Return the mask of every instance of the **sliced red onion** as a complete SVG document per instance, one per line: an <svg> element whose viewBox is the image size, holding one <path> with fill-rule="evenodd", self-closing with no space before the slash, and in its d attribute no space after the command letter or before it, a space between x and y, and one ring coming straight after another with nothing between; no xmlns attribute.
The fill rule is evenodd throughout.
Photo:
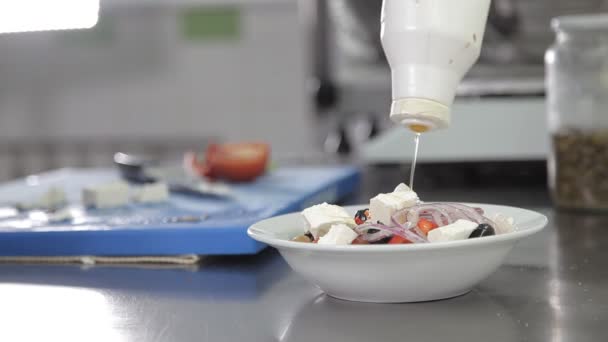
<svg viewBox="0 0 608 342"><path fill-rule="evenodd" d="M451 206L460 210L464 213L471 218L470 220L477 223L485 223L489 224L494 227L495 223L491 220L482 215L483 211L481 208L477 208L471 207L458 203L447 203L445 204Z"/></svg>
<svg viewBox="0 0 608 342"><path fill-rule="evenodd" d="M470 207L459 203L447 202L449 203L430 203L418 204L412 207L403 210L399 212L399 215L406 215L407 221L414 225L422 218L428 219L433 221L440 226L450 224L459 219L463 219L479 223L492 223L492 221L485 217L481 208Z"/></svg>
<svg viewBox="0 0 608 342"><path fill-rule="evenodd" d="M412 228L411 230L426 242L428 242L428 240L425 234L416 226L417 227Z"/></svg>
<svg viewBox="0 0 608 342"><path fill-rule="evenodd" d="M354 229L357 233L361 234L365 234L369 229L382 230L386 227L382 224L378 223L365 223L363 224L355 227Z"/></svg>
<svg viewBox="0 0 608 342"><path fill-rule="evenodd" d="M448 208L452 211L455 218L460 219L464 219L475 222L479 223L479 214L471 208L467 208L463 209L451 204L445 203L443 205Z"/></svg>
<svg viewBox="0 0 608 342"><path fill-rule="evenodd" d="M443 217L444 217L448 218L446 219L447 223L445 224L449 224L450 220L449 216L447 215L442 216L438 211L431 212L433 223L434 221L437 225L445 223L444 222Z"/></svg>
<svg viewBox="0 0 608 342"><path fill-rule="evenodd" d="M414 233L406 229L399 227L391 227L379 224L365 224L354 228L360 234L364 234L367 230L371 229L375 229L390 233L404 238L415 243L422 243L426 242Z"/></svg>
<svg viewBox="0 0 608 342"><path fill-rule="evenodd" d="M392 236L392 233L386 231L380 230L377 232L373 233L361 234L360 236L366 241L372 243L379 241L388 237ZM370 228L373 229L377 229L375 228Z"/></svg>
<svg viewBox="0 0 608 342"><path fill-rule="evenodd" d="M424 236L423 234L419 234L416 232L412 232L411 230L414 223L410 222L406 222L405 224L401 224L396 218L397 214L396 214L391 217L392 224L396 224L398 228L401 228L405 236L404 237L408 239L408 240L412 242L417 243L427 242L427 240ZM413 229L417 229L418 228L414 225Z"/></svg>
<svg viewBox="0 0 608 342"><path fill-rule="evenodd" d="M449 224L453 222L453 213L452 213L444 207L439 204L431 203L430 204L418 205L407 209L408 211L407 213L408 221L413 223L415 226L421 217L428 219L430 219L439 225L444 225Z"/></svg>
<svg viewBox="0 0 608 342"><path fill-rule="evenodd" d="M414 243L424 243L428 241L425 235L417 226L418 221L422 218L431 220L440 226L450 224L459 219L463 219L479 223L487 223L494 226L494 222L483 215L483 209L471 207L462 204L449 202L451 203L420 203L414 206L400 211L394 214L391 218L391 226L387 226L383 224L366 223L354 229L368 242L375 242L392 235L396 235L404 238ZM365 233L371 229L376 229L380 232L369 234Z"/></svg>

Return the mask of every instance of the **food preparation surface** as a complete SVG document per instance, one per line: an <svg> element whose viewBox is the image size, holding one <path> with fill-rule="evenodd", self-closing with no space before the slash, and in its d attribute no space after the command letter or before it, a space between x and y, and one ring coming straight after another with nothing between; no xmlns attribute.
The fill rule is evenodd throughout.
<svg viewBox="0 0 608 342"><path fill-rule="evenodd" d="M299 210L316 203L324 201L333 202L355 191L359 183L359 171L353 167L297 167L277 169L251 183L230 185L231 196L224 198L172 194L167 203L151 204L131 204L122 207L107 209L84 209L80 202L82 187L107 183L118 179L117 173L112 170L84 169L63 169L0 185L0 203L6 205L17 202L32 201L53 186L64 190L75 216L71 221L51 223L44 219L45 214L30 212L0 219L0 256L109 255L248 254L259 252L265 246L249 238L246 234L247 227L259 220L280 214Z"/></svg>
<svg viewBox="0 0 608 342"><path fill-rule="evenodd" d="M394 305L354 303L332 299L291 271L279 255L271 248L255 256L207 258L197 269L141 269L100 267L0 265L0 300L3 306L0 315L6 324L0 331L0 341L46 340L51 341L344 341L467 341L603 341L608 334L606 315L608 311L608 276L606 265L608 258L608 217L585 214L558 213L550 207L544 191L538 189L504 188L494 190L462 189L458 190L418 189L422 196L431 200L486 202L525 207L546 214L550 220L547 229L518 245L510 254L505 264L468 294L452 299L432 302ZM393 187L398 180L387 180L379 184L369 184L360 197L351 197L349 202L356 203L379 191Z"/></svg>

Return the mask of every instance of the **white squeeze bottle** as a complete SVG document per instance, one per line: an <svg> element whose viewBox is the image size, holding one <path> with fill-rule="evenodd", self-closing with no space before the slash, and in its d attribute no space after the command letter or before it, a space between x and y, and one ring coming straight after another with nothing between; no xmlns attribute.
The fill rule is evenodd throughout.
<svg viewBox="0 0 608 342"><path fill-rule="evenodd" d="M448 127L450 122L450 111L459 82L479 57L487 16L491 0L384 0L381 15L381 38L383 47L391 69L392 87L392 101L390 116L393 121L420 133L430 130Z"/></svg>

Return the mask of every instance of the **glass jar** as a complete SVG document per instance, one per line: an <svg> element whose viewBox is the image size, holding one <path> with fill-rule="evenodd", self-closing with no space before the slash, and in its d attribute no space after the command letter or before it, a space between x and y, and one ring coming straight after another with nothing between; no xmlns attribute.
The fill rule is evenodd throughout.
<svg viewBox="0 0 608 342"><path fill-rule="evenodd" d="M552 27L556 34L556 42L545 54L548 123L552 141L552 150L548 161L550 189L556 206L568 208L597 209L608 209L608 15L582 15L559 17L552 20Z"/></svg>

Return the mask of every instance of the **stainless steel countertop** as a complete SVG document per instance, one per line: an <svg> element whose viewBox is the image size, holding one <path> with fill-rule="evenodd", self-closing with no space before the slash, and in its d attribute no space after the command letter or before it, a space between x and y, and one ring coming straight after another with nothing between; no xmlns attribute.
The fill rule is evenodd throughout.
<svg viewBox="0 0 608 342"><path fill-rule="evenodd" d="M550 224L543 232L519 244L499 270L466 295L453 299L423 303L386 305L347 302L329 298L292 271L275 251L268 250L256 256L220 258L207 258L198 268L166 269L28 265L0 265L0 340L5 341L268 341L482 341L601 341L608 335L608 267L608 217L585 214L559 213L550 208L543 189L486 189L467 190L457 189L439 191L423 190L428 199L479 201L519 205L543 212L549 216ZM348 200L355 203L372 189L385 190L378 183L365 182L361 194Z"/></svg>

